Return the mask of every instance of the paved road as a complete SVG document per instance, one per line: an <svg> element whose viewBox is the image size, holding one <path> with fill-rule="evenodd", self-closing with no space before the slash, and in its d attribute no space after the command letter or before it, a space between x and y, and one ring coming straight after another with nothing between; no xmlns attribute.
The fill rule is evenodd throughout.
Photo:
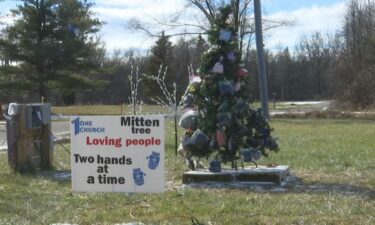
<svg viewBox="0 0 375 225"><path fill-rule="evenodd" d="M64 133L70 132L69 131L70 128L69 121L53 121L52 124L52 133L56 136L58 136ZM6 128L4 123L0 123L0 147L3 143L5 139L6 141Z"/></svg>
<svg viewBox="0 0 375 225"><path fill-rule="evenodd" d="M293 108L289 109L290 108L284 109L277 109L275 110L271 109L271 114L273 114L297 111L302 111L304 112L314 110L321 110L327 108L328 108L331 103L331 101L321 101L317 102L286 102L283 104L290 105L305 105L302 107ZM54 120L52 123L52 133L56 136L61 136L62 133L66 133L69 132L70 126L68 119L63 121L59 120ZM6 138L6 130L4 122L0 122L0 146L1 146ZM62 117L56 118L58 119L66 119L68 118Z"/></svg>

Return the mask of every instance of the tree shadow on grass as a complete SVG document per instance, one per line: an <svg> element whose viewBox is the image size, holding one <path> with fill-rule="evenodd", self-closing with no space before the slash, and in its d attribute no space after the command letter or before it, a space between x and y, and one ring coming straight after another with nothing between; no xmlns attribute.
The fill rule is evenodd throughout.
<svg viewBox="0 0 375 225"><path fill-rule="evenodd" d="M293 175L289 175L280 185L265 183L236 182L231 183L209 182L195 183L184 185L182 186L187 188L208 189L212 189L241 190L253 192L258 193L277 194L292 193L308 193L318 194L333 193L340 194L344 196L358 196L370 200L375 200L375 189L373 188L363 187L349 184L341 183L333 183L317 182L311 183L305 182L300 178Z"/></svg>
<svg viewBox="0 0 375 225"><path fill-rule="evenodd" d="M373 188L366 187L349 184L341 183L317 182L303 182L302 179L292 175L287 178L293 181L291 182L286 181L286 185L284 185L285 191L287 193L333 193L340 194L346 196L352 196L354 195L362 197L366 199L371 199L371 200L375 199L375 189Z"/></svg>

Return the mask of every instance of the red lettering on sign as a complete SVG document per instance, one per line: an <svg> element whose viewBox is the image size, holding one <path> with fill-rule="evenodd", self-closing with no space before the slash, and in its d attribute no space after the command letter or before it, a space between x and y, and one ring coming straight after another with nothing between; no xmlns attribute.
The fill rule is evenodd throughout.
<svg viewBox="0 0 375 225"><path fill-rule="evenodd" d="M157 138L151 137L152 138L140 139L126 139L125 143L127 147L132 145L133 146L142 146L146 147L155 145L159 145L161 144L161 140Z"/></svg>
<svg viewBox="0 0 375 225"><path fill-rule="evenodd" d="M90 138L88 135L86 138L86 145L92 145L97 146L95 145L104 146L114 146L118 148L122 147L122 138L108 138L107 136L103 138Z"/></svg>

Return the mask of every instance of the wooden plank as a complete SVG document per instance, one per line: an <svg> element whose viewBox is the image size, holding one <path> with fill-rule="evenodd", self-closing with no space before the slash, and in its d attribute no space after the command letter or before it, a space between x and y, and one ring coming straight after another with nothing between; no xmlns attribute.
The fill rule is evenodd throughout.
<svg viewBox="0 0 375 225"><path fill-rule="evenodd" d="M225 183L242 182L250 182L258 183L260 182L280 184L287 177L289 173L289 166L278 166L274 167L260 166L258 168L252 167L247 167L244 169L237 170L231 169L224 169L220 172L215 173L211 172L206 169L185 172L182 177L182 183L185 184L195 183L210 182L221 182Z"/></svg>
<svg viewBox="0 0 375 225"><path fill-rule="evenodd" d="M25 109L26 105L20 105L19 115L17 115L18 125L18 135L16 138L17 142L15 152L16 159L14 164L14 169L18 171L31 171L39 168L44 169L51 169L53 165L52 145L52 141L50 137L51 133L51 124L42 125L40 128L28 129L26 125Z"/></svg>
<svg viewBox="0 0 375 225"><path fill-rule="evenodd" d="M41 161L40 167L43 169L51 169L53 165L53 153L52 149L51 130L51 124L45 124L47 125L42 125L41 130L41 140L43 140L42 144Z"/></svg>
<svg viewBox="0 0 375 225"><path fill-rule="evenodd" d="M0 101L0 120L4 120L3 113L2 103Z"/></svg>
<svg viewBox="0 0 375 225"><path fill-rule="evenodd" d="M21 171L26 170L30 170L29 157L28 151L29 147L29 143L30 135L25 125L26 123L25 116L25 109L24 105L21 105L19 109L19 115L17 116L19 120L19 135L17 138L17 145L16 154L17 158L16 163L16 169Z"/></svg>

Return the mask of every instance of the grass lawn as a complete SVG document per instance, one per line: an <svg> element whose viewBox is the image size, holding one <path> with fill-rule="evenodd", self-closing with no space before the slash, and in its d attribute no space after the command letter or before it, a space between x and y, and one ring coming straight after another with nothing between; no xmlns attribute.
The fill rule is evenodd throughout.
<svg viewBox="0 0 375 225"><path fill-rule="evenodd" d="M62 223L85 224L112 224L138 221L147 224L192 224L191 217L195 218L204 224L297 224L375 224L375 120L302 120L278 119L271 122L279 139L281 149L280 153L270 155L268 159L262 159L261 163L289 164L296 181L283 187L260 188L254 187L238 189L210 188L189 188L181 186L181 175L186 168L181 157L175 157L173 135L167 135L166 160L167 191L162 194L142 194L98 193L92 194L72 193L70 179L61 178L70 168L70 155L60 146L55 147L55 170L25 175L14 173L7 167L7 154L0 154L0 224L43 224ZM173 122L167 121L168 134L172 134Z"/></svg>

